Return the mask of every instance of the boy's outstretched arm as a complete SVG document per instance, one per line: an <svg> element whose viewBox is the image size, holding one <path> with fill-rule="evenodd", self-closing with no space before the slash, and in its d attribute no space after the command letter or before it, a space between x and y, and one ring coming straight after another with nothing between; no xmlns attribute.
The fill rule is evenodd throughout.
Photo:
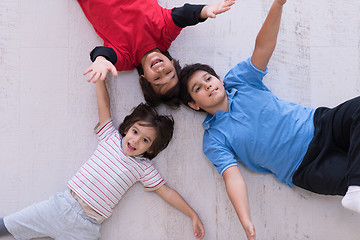
<svg viewBox="0 0 360 240"><path fill-rule="evenodd" d="M192 26L198 24L199 22L203 22L208 18L215 18L217 14L220 14L224 12L228 11L235 2L235 0L221 0L221 1L207 5L190 4L186 3L183 7L177 7L172 10L171 15L175 24L180 28L184 28L188 26Z"/></svg>
<svg viewBox="0 0 360 240"><path fill-rule="evenodd" d="M198 215L181 196L180 194L171 188L165 185L164 185L155 191L161 198L162 198L167 202L188 216L192 219L192 222L194 235L198 240L198 238L202 239L205 235L205 231L202 223Z"/></svg>
<svg viewBox="0 0 360 240"><path fill-rule="evenodd" d="M87 82L93 81L95 83L100 80L105 81L106 76L108 72L111 72L115 78L117 75L117 71L114 65L108 60L105 57L101 56L97 56L95 60L88 69L87 68L83 74L84 75L88 75Z"/></svg>
<svg viewBox="0 0 360 240"><path fill-rule="evenodd" d="M225 170L222 176L225 182L226 190L230 200L244 229L248 240L255 240L256 238L255 228L251 220L250 213L250 208L248 198L247 187L245 181L238 168L238 166L232 166Z"/></svg>
<svg viewBox="0 0 360 240"><path fill-rule="evenodd" d="M110 106L110 101L108 93L106 86L105 81L98 81L96 84L96 89L97 103L98 107L99 123L100 125L110 118L111 117Z"/></svg>
<svg viewBox="0 0 360 240"><path fill-rule="evenodd" d="M216 15L227 11L230 10L231 7L234 3L235 5L235 0L222 0L218 2L217 2L207 5L201 10L200 14L200 18L204 19L207 18L216 18Z"/></svg>
<svg viewBox="0 0 360 240"><path fill-rule="evenodd" d="M255 48L251 60L255 67L261 70L265 70L271 57L276 45L281 19L283 5L286 3L286 0L274 0L274 1L264 22L262 27L259 32L256 39Z"/></svg>

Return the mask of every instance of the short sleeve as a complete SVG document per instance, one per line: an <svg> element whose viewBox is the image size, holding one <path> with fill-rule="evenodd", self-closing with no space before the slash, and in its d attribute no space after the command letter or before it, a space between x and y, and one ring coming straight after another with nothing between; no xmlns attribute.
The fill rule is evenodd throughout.
<svg viewBox="0 0 360 240"><path fill-rule="evenodd" d="M229 90L233 88L237 88L243 84L251 85L252 86L258 89L264 90L268 90L268 88L264 85L262 81L264 76L267 74L268 70L263 71L257 68L252 64L251 59L252 58L248 58L248 59L239 63L227 73L224 79L224 84L226 89Z"/></svg>
<svg viewBox="0 0 360 240"><path fill-rule="evenodd" d="M159 173L152 164L145 170L144 175L140 180L140 182L144 185L144 189L147 191L154 191L158 189L166 183Z"/></svg>
<svg viewBox="0 0 360 240"><path fill-rule="evenodd" d="M230 167L235 166L237 166L237 160L236 160L234 155L231 151L229 147L225 145L225 137L223 137L220 133L216 134L216 132L209 133L208 131L205 131L204 135L203 144L203 151L207 157L213 164L214 166L217 170L220 175L222 175L224 171Z"/></svg>
<svg viewBox="0 0 360 240"><path fill-rule="evenodd" d="M94 131L98 137L98 141L100 142L105 141L111 136L116 133L117 133L117 131L114 126L113 123L112 119L111 118L107 120L102 124L100 125L99 123L95 126Z"/></svg>

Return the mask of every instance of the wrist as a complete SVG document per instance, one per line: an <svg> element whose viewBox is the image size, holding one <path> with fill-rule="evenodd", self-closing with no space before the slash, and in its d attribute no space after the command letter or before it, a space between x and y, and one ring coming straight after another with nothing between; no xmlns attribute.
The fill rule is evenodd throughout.
<svg viewBox="0 0 360 240"><path fill-rule="evenodd" d="M282 0L275 0L274 2L274 6L275 5L280 8L282 8L286 1Z"/></svg>
<svg viewBox="0 0 360 240"><path fill-rule="evenodd" d="M207 12L208 5L205 5L202 9L199 16L199 19L206 19L207 17L206 10Z"/></svg>
<svg viewBox="0 0 360 240"><path fill-rule="evenodd" d="M100 55L101 56L97 56L95 59L95 61L97 60L101 61L99 60L107 60L105 57Z"/></svg>
<svg viewBox="0 0 360 240"><path fill-rule="evenodd" d="M192 220L197 219L199 218L198 214L194 211L191 211L189 215L189 216Z"/></svg>
<svg viewBox="0 0 360 240"><path fill-rule="evenodd" d="M248 219L240 219L241 225L242 223L243 228L245 228L250 225L252 225L252 221L251 218L246 218Z"/></svg>

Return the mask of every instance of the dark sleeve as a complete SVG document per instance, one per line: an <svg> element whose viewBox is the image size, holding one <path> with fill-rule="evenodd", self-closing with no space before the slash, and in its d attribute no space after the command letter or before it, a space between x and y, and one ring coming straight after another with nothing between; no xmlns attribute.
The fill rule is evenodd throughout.
<svg viewBox="0 0 360 240"><path fill-rule="evenodd" d="M115 65L117 61L117 57L116 53L112 48L108 47L101 46L97 46L91 51L90 56L91 61L94 62L97 56L102 56L104 57L114 65Z"/></svg>
<svg viewBox="0 0 360 240"><path fill-rule="evenodd" d="M207 19L200 19L200 15L201 11L205 5L198 5L188 4L188 3L181 7L175 8L174 8L171 13L172 18L174 22L178 27L182 28L198 24L199 22L203 22Z"/></svg>

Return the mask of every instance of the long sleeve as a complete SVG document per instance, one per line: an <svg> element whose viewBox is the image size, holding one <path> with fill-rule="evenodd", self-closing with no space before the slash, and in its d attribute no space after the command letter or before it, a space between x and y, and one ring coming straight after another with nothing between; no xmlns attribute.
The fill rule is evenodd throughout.
<svg viewBox="0 0 360 240"><path fill-rule="evenodd" d="M113 48L102 46L97 46L91 51L90 56L91 61L95 62L96 57L101 56L105 57L108 60L113 64L115 65L117 61L117 57L116 53Z"/></svg>
<svg viewBox="0 0 360 240"><path fill-rule="evenodd" d="M175 8L172 10L171 15L175 24L179 27L183 28L189 26L195 25L199 23L199 22L203 22L207 19L200 19L200 15L201 11L205 5L201 5L185 4L185 5L181 7Z"/></svg>

